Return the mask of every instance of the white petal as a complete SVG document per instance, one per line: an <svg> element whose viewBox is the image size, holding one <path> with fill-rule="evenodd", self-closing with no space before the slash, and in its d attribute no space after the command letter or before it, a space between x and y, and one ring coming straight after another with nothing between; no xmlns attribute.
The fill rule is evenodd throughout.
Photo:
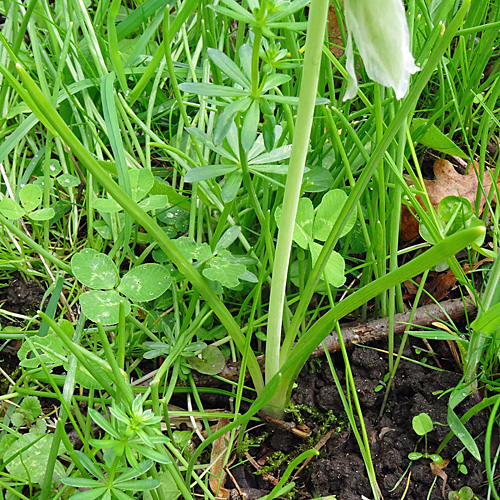
<svg viewBox="0 0 500 500"><path fill-rule="evenodd" d="M348 79L347 88L343 100L352 99L356 95L358 87L357 82L357 78L354 66L353 46L351 32L348 35L345 51L346 57L346 69L349 75Z"/></svg>
<svg viewBox="0 0 500 500"><path fill-rule="evenodd" d="M362 59L368 76L382 85L394 88L397 99L401 99L407 92L411 75L419 70L409 49L409 34L406 16L401 0L344 0L346 23L349 34L353 36Z"/></svg>

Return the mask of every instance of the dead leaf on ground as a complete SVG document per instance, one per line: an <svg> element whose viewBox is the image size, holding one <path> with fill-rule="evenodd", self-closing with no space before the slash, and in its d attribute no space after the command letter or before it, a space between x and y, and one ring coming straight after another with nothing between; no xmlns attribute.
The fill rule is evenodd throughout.
<svg viewBox="0 0 500 500"><path fill-rule="evenodd" d="M433 168L435 177L435 180L424 180L424 184L428 194L431 203L436 211L440 201L447 196L460 196L470 201L474 207L479 183L474 167L470 166L467 174L463 175L457 172L452 163L446 160L439 159L434 162ZM403 205L401 217L401 235L403 241L409 241L417 237L419 233L419 223L410 211L407 206ZM495 169L486 170L482 184L484 190L481 196L479 206L479 216L483 212L486 201L485 195L488 195L492 185ZM416 198L423 207L423 204L420 195L416 195ZM475 164L476 170L478 167L477 161ZM412 185L411 181L407 181L409 185ZM492 200L496 201L495 196ZM500 189L500 183L498 185Z"/></svg>
<svg viewBox="0 0 500 500"><path fill-rule="evenodd" d="M430 467L432 474L433 474L440 477L443 481L442 490L442 495L444 500L446 499L445 494L445 489L447 481L447 475L444 471L444 468L449 464L449 460L445 459L439 464L435 462L430 463Z"/></svg>
<svg viewBox="0 0 500 500"><path fill-rule="evenodd" d="M210 472L212 476L209 481L210 488L214 494L219 498L230 499L230 491L224 487L225 485L226 474L224 468L224 464L227 452L227 445L230 435L230 430L215 440L212 446ZM220 418L218 422L216 430L218 431L230 423L230 419L226 418Z"/></svg>
<svg viewBox="0 0 500 500"><path fill-rule="evenodd" d="M422 294L419 303L420 306L432 303L433 302L432 297L438 302L446 298L455 287L457 279L451 270L440 273L430 273L429 279L424 286L424 288L429 294ZM405 286L408 292L411 296L415 296L418 290L418 285L409 280L405 282ZM420 278L416 278L415 282L419 283Z"/></svg>

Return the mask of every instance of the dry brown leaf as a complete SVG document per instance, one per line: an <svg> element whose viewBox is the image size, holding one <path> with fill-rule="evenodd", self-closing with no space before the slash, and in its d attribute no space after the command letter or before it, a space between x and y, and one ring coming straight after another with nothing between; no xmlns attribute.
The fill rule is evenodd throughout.
<svg viewBox="0 0 500 500"><path fill-rule="evenodd" d="M430 273L428 281L425 283L424 288L429 294L422 294L420 298L419 305L421 306L434 302L431 297L432 297L439 302L448 296L450 292L454 290L457 279L451 270L440 273ZM405 281L405 287L410 295L415 296L419 288L412 281ZM416 277L415 281L420 284L420 277Z"/></svg>
<svg viewBox="0 0 500 500"><path fill-rule="evenodd" d="M440 201L447 196L460 196L466 198L474 206L479 183L475 169L470 166L467 174L463 175L457 172L452 164L448 160L439 159L434 162L433 169L436 180L424 180L424 184L428 194L431 203L436 211ZM401 218L401 235L403 241L410 241L419 235L419 223L407 207L403 204ZM490 191L495 170L492 169L486 172L482 183L484 191L481 196L479 207L479 216L483 212L486 201L485 194L488 195ZM423 207L422 198L418 194L416 197ZM478 166L476 162L476 170Z"/></svg>
<svg viewBox="0 0 500 500"><path fill-rule="evenodd" d="M449 461L450 460L446 459L440 464L436 463L437 462L432 462L430 465L431 472L435 475L440 477L443 481L442 490L442 495L444 500L446 499L445 494L445 489L447 481L447 475L444 471L443 469L448 465Z"/></svg>
<svg viewBox="0 0 500 500"><path fill-rule="evenodd" d="M224 468L224 462L226 457L227 447L227 442L230 436L230 430L215 440L212 447L211 458L211 466L210 471L213 477L209 481L210 488L215 495L219 498L230 499L230 491L224 487L225 485L226 474ZM230 423L230 419L226 418L220 418L217 425L217 431L221 429Z"/></svg>

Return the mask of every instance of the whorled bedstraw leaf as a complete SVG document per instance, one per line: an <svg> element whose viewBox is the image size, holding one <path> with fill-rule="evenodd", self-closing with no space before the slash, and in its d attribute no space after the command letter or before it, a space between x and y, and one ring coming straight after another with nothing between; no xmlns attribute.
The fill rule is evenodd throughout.
<svg viewBox="0 0 500 500"><path fill-rule="evenodd" d="M312 232L315 240L326 241L335 223L336 223L342 209L347 199L347 195L343 190L335 189L328 192L324 195L320 204L317 209ZM353 227L357 217L356 212L352 211L339 236L341 237L348 233Z"/></svg>
<svg viewBox="0 0 500 500"><path fill-rule="evenodd" d="M243 121L241 132L241 146L245 151L249 151L254 143L257 135L257 131L259 123L260 115L260 107L258 101L253 101L248 110Z"/></svg>
<svg viewBox="0 0 500 500"><path fill-rule="evenodd" d="M241 186L242 180L242 171L238 169L225 177L224 186L222 187L221 194L222 201L225 203L229 203L235 199L238 193Z"/></svg>
<svg viewBox="0 0 500 500"><path fill-rule="evenodd" d="M293 235L293 239L301 248L306 249L308 248L309 244L312 240L312 235L314 214L314 210L312 202L309 198L301 198L299 201ZM280 225L282 214L282 208L280 205L275 212L275 218L278 228Z"/></svg>
<svg viewBox="0 0 500 500"><path fill-rule="evenodd" d="M30 212L38 208L41 203L42 199L42 189L38 185L32 184L27 184L21 188L19 194L19 198L22 205L26 211Z"/></svg>
<svg viewBox="0 0 500 500"><path fill-rule="evenodd" d="M225 165L227 164L220 164L218 165L208 165L204 166L196 167L190 170L185 174L184 179L185 181L190 183L197 182L224 175L229 174L237 169L237 166L234 164Z"/></svg>
<svg viewBox="0 0 500 500"><path fill-rule="evenodd" d="M249 89L251 85L249 80L236 64L225 54L221 51L213 48L209 48L207 52L209 57L215 65L235 82L239 85L244 88Z"/></svg>
<svg viewBox="0 0 500 500"><path fill-rule="evenodd" d="M9 198L3 198L0 202L0 213L4 216L9 219L18 219L24 216L26 212L16 201Z"/></svg>
<svg viewBox="0 0 500 500"><path fill-rule="evenodd" d="M238 112L244 113L251 104L250 98L246 97L235 100L225 107L221 115L219 115L213 134L213 141L216 146L222 143L222 142L229 132L231 126L234 126L234 121L235 117Z"/></svg>
<svg viewBox="0 0 500 500"><path fill-rule="evenodd" d="M235 262L230 252L226 250L220 250L218 254L208 261L206 266L203 270L203 275L210 280L219 282L223 286L230 288L234 288L240 285L239 277L245 273L246 269L245 265Z"/></svg>
<svg viewBox="0 0 500 500"><path fill-rule="evenodd" d="M130 302L114 290L90 290L80 295L80 304L84 315L93 322L101 321L102 325L113 325L118 323L119 317L119 305L122 300L124 302L125 316L130 313L131 307Z"/></svg>
<svg viewBox="0 0 500 500"><path fill-rule="evenodd" d="M225 358L221 351L215 346L209 345L201 352L201 358L196 356L188 358L187 360L191 367L201 373L213 376L218 374L225 367Z"/></svg>
<svg viewBox="0 0 500 500"><path fill-rule="evenodd" d="M338 252L333 251L324 269L322 277L326 278L330 285L337 288L343 285L346 281L345 274L345 262L342 256ZM313 267L316 263L323 246L314 242L310 242L309 247L311 252Z"/></svg>
<svg viewBox="0 0 500 500"><path fill-rule="evenodd" d="M126 296L131 300L138 302L144 302L156 299L166 291L172 284L172 280L168 268L159 264L151 263L136 266L124 275L117 290Z"/></svg>
<svg viewBox="0 0 500 500"><path fill-rule="evenodd" d="M182 82L178 87L181 91L185 92L204 96L215 97L244 97L247 93L247 91L241 89L220 85L200 83L188 82Z"/></svg>
<svg viewBox="0 0 500 500"><path fill-rule="evenodd" d="M74 275L81 283L90 288L97 289L111 289L118 283L118 271L116 266L110 257L93 249L87 248L74 255L71 260L71 267Z"/></svg>

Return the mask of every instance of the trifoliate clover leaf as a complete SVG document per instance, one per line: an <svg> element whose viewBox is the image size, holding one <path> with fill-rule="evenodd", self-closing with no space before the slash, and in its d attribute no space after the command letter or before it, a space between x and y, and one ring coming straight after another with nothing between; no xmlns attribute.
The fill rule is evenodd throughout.
<svg viewBox="0 0 500 500"><path fill-rule="evenodd" d="M75 276L81 283L90 288L108 290L114 287L118 281L118 271L116 266L110 257L93 249L87 248L76 254L72 257L71 262L72 270Z"/></svg>
<svg viewBox="0 0 500 500"><path fill-rule="evenodd" d="M124 275L117 290L133 301L142 302L153 300L159 297L169 288L172 283L172 279L168 268L159 264L150 263L137 266Z"/></svg>
<svg viewBox="0 0 500 500"><path fill-rule="evenodd" d="M217 256L214 257L207 262L207 267L203 271L203 275L208 279L219 282L223 286L230 288L235 288L240 284L239 277L243 275L246 271L246 267L242 264L237 263L232 257L231 253L226 250L220 250Z"/></svg>

